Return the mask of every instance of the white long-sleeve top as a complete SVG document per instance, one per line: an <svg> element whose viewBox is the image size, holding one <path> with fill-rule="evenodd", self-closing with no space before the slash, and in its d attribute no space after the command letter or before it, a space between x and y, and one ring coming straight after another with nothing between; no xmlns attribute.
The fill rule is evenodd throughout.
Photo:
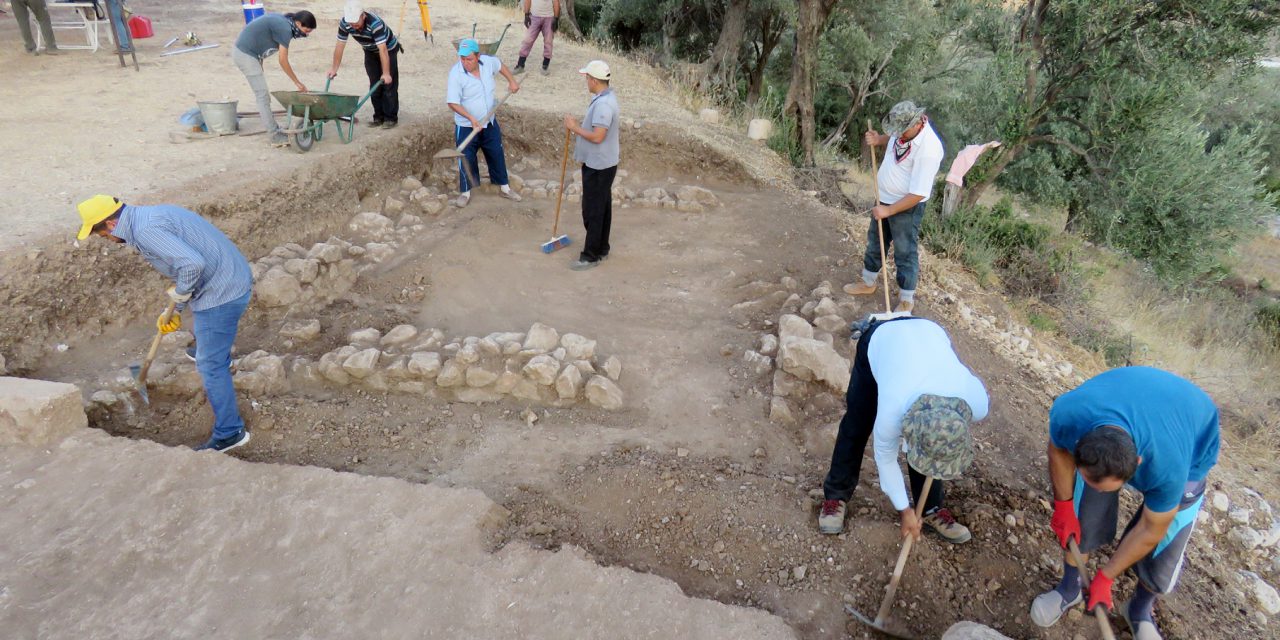
<svg viewBox="0 0 1280 640"><path fill-rule="evenodd" d="M910 506L907 490L898 461L898 452L904 448L902 441L902 420L906 412L919 396L926 394L961 398L969 404L974 422L984 419L989 411L989 398L983 383L959 360L945 331L934 322L919 317L908 320L893 321L876 328L869 340L867 357L877 386L877 413L873 428L873 449L881 488L891 501L895 509L900 511Z"/></svg>

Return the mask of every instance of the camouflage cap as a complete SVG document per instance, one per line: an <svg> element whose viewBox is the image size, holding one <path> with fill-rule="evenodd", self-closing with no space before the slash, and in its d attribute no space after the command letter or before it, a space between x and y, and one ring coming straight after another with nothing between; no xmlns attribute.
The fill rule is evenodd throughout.
<svg viewBox="0 0 1280 640"><path fill-rule="evenodd" d="M882 122L883 127L890 136L897 137L907 129L916 123L925 112L925 108L917 106L913 101L903 101L894 105Z"/></svg>
<svg viewBox="0 0 1280 640"><path fill-rule="evenodd" d="M903 436L907 445L907 459L912 468L921 473L943 480L953 480L960 477L964 471L972 462L974 454L969 428L972 418L971 408L963 399L924 394L914 402L902 420Z"/></svg>

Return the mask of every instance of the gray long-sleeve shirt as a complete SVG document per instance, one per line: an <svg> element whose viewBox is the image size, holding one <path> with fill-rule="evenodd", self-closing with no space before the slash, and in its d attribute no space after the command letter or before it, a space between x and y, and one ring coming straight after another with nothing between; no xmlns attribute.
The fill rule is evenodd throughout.
<svg viewBox="0 0 1280 640"><path fill-rule="evenodd" d="M193 294L189 302L193 311L203 311L238 299L252 290L252 273L246 260L230 239L212 224L194 212L174 205L136 206L125 205L119 221L112 234L136 249L160 273L173 281L177 292Z"/></svg>

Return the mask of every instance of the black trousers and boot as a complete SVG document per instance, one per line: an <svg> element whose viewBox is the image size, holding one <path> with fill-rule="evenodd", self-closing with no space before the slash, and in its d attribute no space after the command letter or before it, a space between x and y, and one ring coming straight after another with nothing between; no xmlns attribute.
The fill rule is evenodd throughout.
<svg viewBox="0 0 1280 640"><path fill-rule="evenodd" d="M617 165L604 169L592 169L584 164L581 168L583 179L582 213L586 236L580 258L583 262L596 262L606 257L610 249L609 241L612 213L612 186L617 170Z"/></svg>
<svg viewBox="0 0 1280 640"><path fill-rule="evenodd" d="M857 344L857 351L846 396L847 410L840 423L830 468L823 485L825 499L849 501L859 481L864 452L872 433L877 413L878 389L868 358L870 340L876 329L886 323L876 323L863 333ZM925 502L925 514L941 507L945 496L942 481L935 478ZM908 465L908 476L913 498L918 503L926 478ZM889 322L910 321L909 317L887 321Z"/></svg>
<svg viewBox="0 0 1280 640"><path fill-rule="evenodd" d="M404 48L398 44L394 49L388 49L390 75L393 82L389 85L384 83L375 90L369 100L374 110L374 122L393 124L398 122L398 90L400 82L398 74L398 53ZM377 50L371 51L365 50L364 65L371 87L381 79L382 73L382 65L380 55Z"/></svg>

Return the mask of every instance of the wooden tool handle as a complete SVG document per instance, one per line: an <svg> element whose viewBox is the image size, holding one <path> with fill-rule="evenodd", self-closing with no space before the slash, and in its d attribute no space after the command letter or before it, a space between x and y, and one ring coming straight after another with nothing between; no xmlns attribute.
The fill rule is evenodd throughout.
<svg viewBox="0 0 1280 640"><path fill-rule="evenodd" d="M483 117L480 121L486 125L496 112L498 108L502 106L508 98L510 98L513 92L509 92L499 100ZM479 132L482 128L473 128L472 132L456 147L456 152L461 153ZM516 79L517 87L521 86L524 77Z"/></svg>
<svg viewBox="0 0 1280 640"><path fill-rule="evenodd" d="M888 270L884 237L884 225L882 220L876 219L878 230L879 247L881 260L881 270L883 281L886 313L892 313L889 288ZM875 203L873 207L879 205L878 192L878 180L877 157L874 145L870 145L873 185L873 199ZM867 131L872 131L872 126L869 117L866 121Z"/></svg>
<svg viewBox="0 0 1280 640"><path fill-rule="evenodd" d="M1081 575L1087 578L1087 583L1092 583L1092 578L1086 575L1086 568L1082 555L1074 538L1068 538L1068 548L1073 560ZM1115 640L1114 634L1103 608L1097 607L1093 612L1098 622L1099 629L1104 640Z"/></svg>
<svg viewBox="0 0 1280 640"><path fill-rule="evenodd" d="M912 535L906 535L904 541L903 546L898 557L894 570L883 601L879 608L874 621L874 626L882 626L890 611L897 588L913 545L913 539ZM918 500L915 511L917 519L922 518L923 511L934 479L932 476L927 476Z"/></svg>
<svg viewBox="0 0 1280 640"><path fill-rule="evenodd" d="M553 241L557 236L558 230L558 222L560 217L561 205L565 188L564 184L567 170L567 162L569 155L569 148L572 138L572 133L566 126L565 133L565 143L562 164L562 172L558 191L552 237Z"/></svg>
<svg viewBox="0 0 1280 640"><path fill-rule="evenodd" d="M139 371L137 378L138 384L144 387L149 369L155 357L164 334L157 327L157 332L152 342L146 357ZM166 321L175 312L176 306L176 302L170 301L164 314Z"/></svg>

